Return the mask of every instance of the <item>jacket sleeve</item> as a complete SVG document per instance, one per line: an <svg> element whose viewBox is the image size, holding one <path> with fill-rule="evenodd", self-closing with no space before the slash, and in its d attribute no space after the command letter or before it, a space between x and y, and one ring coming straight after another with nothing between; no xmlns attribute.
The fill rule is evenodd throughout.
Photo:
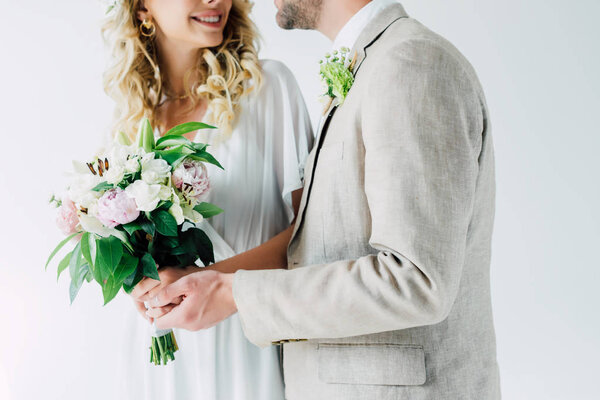
<svg viewBox="0 0 600 400"><path fill-rule="evenodd" d="M446 319L457 295L463 265L479 167L478 160L482 141L483 119L480 93L474 76L450 49L439 43L423 39L416 39L399 44L387 55L381 70L359 78L369 80L368 92L364 98L361 112L362 136L365 152L365 192L372 223L369 243L374 252L354 260L342 260L329 264L307 266L291 270L239 271L234 276L233 292L244 331L250 341L262 347L283 339L339 338L434 324Z"/></svg>

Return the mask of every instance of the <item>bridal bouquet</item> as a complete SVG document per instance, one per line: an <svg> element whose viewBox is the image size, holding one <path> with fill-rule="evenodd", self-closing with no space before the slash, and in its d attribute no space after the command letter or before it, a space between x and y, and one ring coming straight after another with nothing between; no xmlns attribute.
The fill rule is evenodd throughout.
<svg viewBox="0 0 600 400"><path fill-rule="evenodd" d="M70 299L72 303L84 281L90 282L94 280L101 286L105 305L111 301L122 287L128 294L145 277L159 280L157 265L187 266L200 259L205 266L215 261L211 242L205 233L194 225L203 219L219 214L224 210L203 201L210 187L205 162L223 168L207 150L206 144L192 142L182 135L203 128L214 128L205 124L192 122L176 126L155 142L152 127L146 118L140 124L135 145L123 134L119 134L113 144L86 163L75 162L71 183L62 197L52 196L51 202L58 207L57 225L67 237L51 252L45 267L68 242L75 242L74 248L58 263L58 277L68 267L71 280ZM153 332L150 361L158 366L174 359L174 353L178 348L172 330Z"/></svg>

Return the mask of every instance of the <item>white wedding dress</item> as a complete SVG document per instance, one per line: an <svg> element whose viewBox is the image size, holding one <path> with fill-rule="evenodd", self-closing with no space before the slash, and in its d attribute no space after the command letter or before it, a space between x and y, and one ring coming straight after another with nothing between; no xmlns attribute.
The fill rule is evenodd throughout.
<svg viewBox="0 0 600 400"><path fill-rule="evenodd" d="M313 143L311 124L301 93L291 72L281 63L269 60L261 61L263 72L263 85L258 95L251 95L242 101L237 123L230 139L208 149L224 167L224 171L209 165L211 188L208 200L224 209L224 213L200 224L213 241L216 262L260 245L289 226L293 218L291 192L302 187L303 165ZM262 349L251 344L245 337L236 313L211 329L194 332L176 329L175 334L180 350L175 353L176 360L165 366L155 366L149 363L150 324L137 313L132 304L123 313L121 356L117 369L120 398L130 400L284 400L284 390L278 350L275 346ZM199 130L196 135L196 141L211 144L219 133L214 130Z"/></svg>

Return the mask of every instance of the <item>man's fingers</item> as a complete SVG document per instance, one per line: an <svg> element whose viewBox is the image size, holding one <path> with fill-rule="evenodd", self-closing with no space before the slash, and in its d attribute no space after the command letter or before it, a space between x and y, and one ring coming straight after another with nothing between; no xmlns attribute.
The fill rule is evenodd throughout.
<svg viewBox="0 0 600 400"><path fill-rule="evenodd" d="M161 317L169 312L174 308L178 306L174 304L170 304L163 307L156 308L152 308L148 309L146 313L149 317L153 318L157 318Z"/></svg>
<svg viewBox="0 0 600 400"><path fill-rule="evenodd" d="M153 298L157 296L160 291L166 287L166 284L165 286L161 285L157 285L157 286L153 288L144 295L140 300L144 301L148 301ZM174 299L176 300L171 301L171 303L178 304L181 302L182 298L179 300Z"/></svg>
<svg viewBox="0 0 600 400"><path fill-rule="evenodd" d="M179 305L174 307L171 311L167 313L162 316L155 319L155 325L157 329L185 328L184 324L185 320L185 310L183 305Z"/></svg>
<svg viewBox="0 0 600 400"><path fill-rule="evenodd" d="M143 295L156 286L160 285L160 281L145 277L138 283L132 291L130 295L135 299L140 301L144 301L142 299Z"/></svg>
<svg viewBox="0 0 600 400"><path fill-rule="evenodd" d="M149 306L155 308L164 306L175 302L177 298L181 296L185 296L189 293L190 287L190 275L189 275L176 281L171 284L164 287L158 294L151 298L148 302Z"/></svg>

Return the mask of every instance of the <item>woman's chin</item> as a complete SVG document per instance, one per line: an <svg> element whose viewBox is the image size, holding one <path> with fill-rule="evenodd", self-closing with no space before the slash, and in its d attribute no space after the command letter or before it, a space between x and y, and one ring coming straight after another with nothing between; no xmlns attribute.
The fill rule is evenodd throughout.
<svg viewBox="0 0 600 400"><path fill-rule="evenodd" d="M192 41L196 44L198 48L206 48L217 47L223 43L223 36L222 32L208 35L206 34L195 36Z"/></svg>

